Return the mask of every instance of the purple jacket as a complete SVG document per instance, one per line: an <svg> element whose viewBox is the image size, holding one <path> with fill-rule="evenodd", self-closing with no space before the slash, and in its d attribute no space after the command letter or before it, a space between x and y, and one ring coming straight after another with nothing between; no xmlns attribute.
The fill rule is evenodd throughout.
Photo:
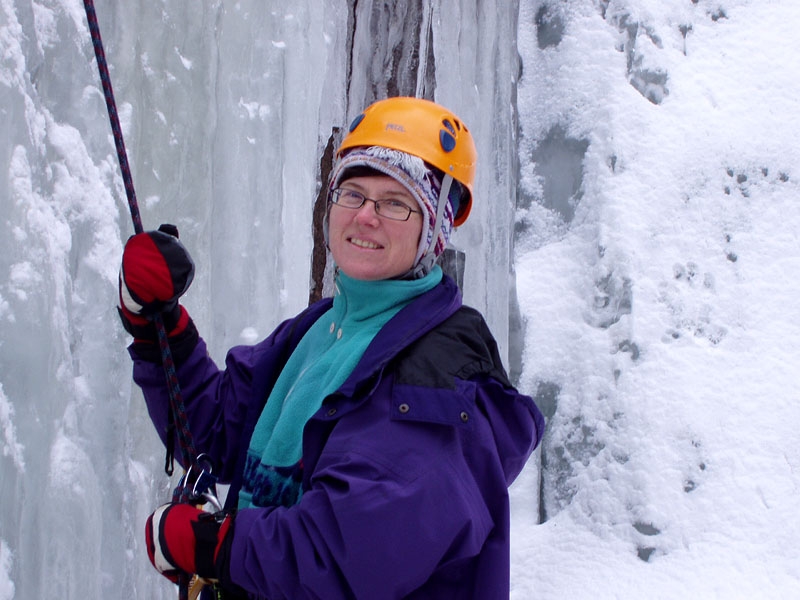
<svg viewBox="0 0 800 600"><path fill-rule="evenodd" d="M404 308L380 331L347 381L325 401L303 430L303 496L295 507L244 509L236 516L231 553L230 578L258 598L390 599L507 598L509 594L509 506L507 490L542 437L544 420L530 397L518 393L508 381L491 334L478 311L462 306L460 292L447 276L442 283ZM305 331L331 306L325 299L280 326L261 344L231 348L222 372L208 356L202 339L177 370L196 451L208 453L220 467L221 479L230 483L229 503L236 502L245 455L254 426L280 370ZM141 359L133 352L135 381L142 387L152 420L164 439L168 399L161 366Z"/></svg>

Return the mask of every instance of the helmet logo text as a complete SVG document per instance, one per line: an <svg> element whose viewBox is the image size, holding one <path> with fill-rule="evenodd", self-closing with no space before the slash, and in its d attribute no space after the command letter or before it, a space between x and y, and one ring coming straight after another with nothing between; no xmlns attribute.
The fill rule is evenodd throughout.
<svg viewBox="0 0 800 600"><path fill-rule="evenodd" d="M387 123L385 130L388 130L400 132L405 132L405 128L400 124L391 123Z"/></svg>

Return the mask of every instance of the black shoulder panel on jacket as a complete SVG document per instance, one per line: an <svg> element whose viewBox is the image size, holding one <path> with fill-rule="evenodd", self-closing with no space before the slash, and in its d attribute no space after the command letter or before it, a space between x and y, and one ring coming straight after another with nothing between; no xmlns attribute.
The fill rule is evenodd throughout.
<svg viewBox="0 0 800 600"><path fill-rule="evenodd" d="M499 355L497 344L481 314L473 308L462 306L457 312L404 350L396 359L396 382L403 384L454 389L454 377L466 380L479 375L487 375L496 379L505 386L511 386Z"/></svg>

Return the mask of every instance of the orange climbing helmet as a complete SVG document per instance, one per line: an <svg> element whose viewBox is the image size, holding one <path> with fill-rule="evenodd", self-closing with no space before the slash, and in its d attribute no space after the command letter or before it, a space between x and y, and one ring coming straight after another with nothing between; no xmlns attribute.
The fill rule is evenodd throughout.
<svg viewBox="0 0 800 600"><path fill-rule="evenodd" d="M466 198L462 198L453 222L456 227L465 222L471 210L477 153L471 133L461 120L449 110L431 101L410 97L394 97L378 101L366 108L351 124L348 132L337 151L338 158L347 150L357 147L379 146L398 150L418 157L430 165L451 176L467 190Z"/></svg>

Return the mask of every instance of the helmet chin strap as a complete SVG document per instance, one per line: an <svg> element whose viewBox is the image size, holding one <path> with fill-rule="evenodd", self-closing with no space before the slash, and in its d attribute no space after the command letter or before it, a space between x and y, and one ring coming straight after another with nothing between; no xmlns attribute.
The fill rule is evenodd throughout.
<svg viewBox="0 0 800 600"><path fill-rule="evenodd" d="M453 179L451 175L445 174L443 178L437 204L437 212L430 243L416 266L412 268L409 279L417 279L426 276L433 268L436 262L437 258L435 254L435 249L441 229L446 203L450 201L448 198Z"/></svg>

